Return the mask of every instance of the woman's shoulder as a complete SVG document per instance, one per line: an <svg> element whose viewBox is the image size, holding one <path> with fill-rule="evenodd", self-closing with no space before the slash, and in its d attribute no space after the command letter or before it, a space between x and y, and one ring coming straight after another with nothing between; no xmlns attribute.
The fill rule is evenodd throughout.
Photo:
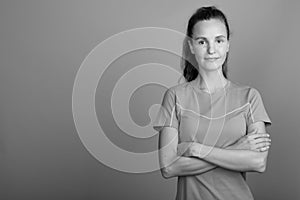
<svg viewBox="0 0 300 200"><path fill-rule="evenodd" d="M244 84L234 81L230 81L231 83L231 88L232 90L236 90L240 91L249 92L251 90L256 90L254 87Z"/></svg>
<svg viewBox="0 0 300 200"><path fill-rule="evenodd" d="M260 97L260 92L254 87L248 85L242 84L238 82L231 81L231 89L233 92L234 93L238 93L243 96L247 98L248 99L254 96L255 96L259 95Z"/></svg>
<svg viewBox="0 0 300 200"><path fill-rule="evenodd" d="M184 83L179 83L175 85L168 88L168 90L176 94L179 94L187 90L188 88L189 90L189 87L190 83L188 82L182 82Z"/></svg>

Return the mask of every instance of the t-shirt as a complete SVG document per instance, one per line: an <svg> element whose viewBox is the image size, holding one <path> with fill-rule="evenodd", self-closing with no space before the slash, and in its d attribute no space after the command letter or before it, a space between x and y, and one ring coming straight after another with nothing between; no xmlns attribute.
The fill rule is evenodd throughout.
<svg viewBox="0 0 300 200"><path fill-rule="evenodd" d="M268 126L271 122L264 106L260 93L254 88L236 83L228 80L227 84L221 89L216 90L214 93L209 93L199 88L200 80L198 76L195 80L177 85L170 88L165 92L162 103L162 106L152 127L159 132L164 127L172 127L178 130L178 142L198 142L206 145L220 147L225 147L232 144L247 133L247 127L251 124L258 121L264 121ZM184 176L178 176L176 200L252 200L253 197L242 172L229 170L221 167L217 167L198 175Z"/></svg>

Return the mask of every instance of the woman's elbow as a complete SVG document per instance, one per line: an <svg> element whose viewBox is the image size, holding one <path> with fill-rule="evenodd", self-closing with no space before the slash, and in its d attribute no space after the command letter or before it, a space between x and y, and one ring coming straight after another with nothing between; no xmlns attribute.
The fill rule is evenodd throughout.
<svg viewBox="0 0 300 200"><path fill-rule="evenodd" d="M249 155L248 160L248 165L249 169L248 170L250 171L262 173L265 172L267 164L267 157L268 153L266 152L255 152L251 151L248 155Z"/></svg>
<svg viewBox="0 0 300 200"><path fill-rule="evenodd" d="M267 161L266 163L266 158L260 158L256 159L254 166L254 171L261 173L265 172L266 171Z"/></svg>
<svg viewBox="0 0 300 200"><path fill-rule="evenodd" d="M161 173L163 177L163 178L168 179L173 177L173 176L171 172L170 166L166 167L161 168Z"/></svg>

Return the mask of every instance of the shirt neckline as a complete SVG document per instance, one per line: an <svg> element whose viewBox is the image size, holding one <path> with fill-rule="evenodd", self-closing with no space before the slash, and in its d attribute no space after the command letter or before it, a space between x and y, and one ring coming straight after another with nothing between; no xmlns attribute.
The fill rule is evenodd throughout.
<svg viewBox="0 0 300 200"><path fill-rule="evenodd" d="M226 85L222 88L220 88L215 91L211 93L200 88L199 87L199 83L200 85L199 80L200 82L199 77L197 77L197 78L190 82L191 86L197 91L202 93L210 95L214 95L220 93L221 93L226 90L227 90L230 85L231 85L231 81L227 79L227 81Z"/></svg>

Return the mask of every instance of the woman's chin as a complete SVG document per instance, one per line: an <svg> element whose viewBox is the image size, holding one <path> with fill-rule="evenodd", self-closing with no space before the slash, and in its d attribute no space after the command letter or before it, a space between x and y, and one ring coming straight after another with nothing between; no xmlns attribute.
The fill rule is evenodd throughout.
<svg viewBox="0 0 300 200"><path fill-rule="evenodd" d="M208 63L210 64L207 64L201 68L204 70L207 71L216 71L221 69L223 67L215 63Z"/></svg>

